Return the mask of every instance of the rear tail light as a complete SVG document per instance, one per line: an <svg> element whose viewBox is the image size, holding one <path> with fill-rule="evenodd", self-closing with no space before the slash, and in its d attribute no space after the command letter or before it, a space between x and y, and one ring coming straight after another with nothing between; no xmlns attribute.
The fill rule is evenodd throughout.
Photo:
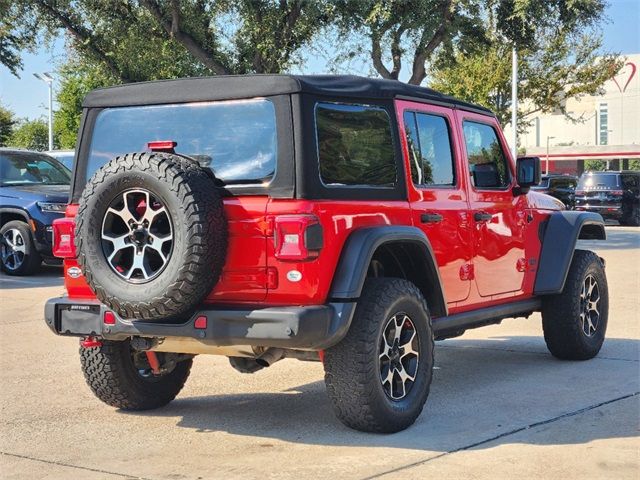
<svg viewBox="0 0 640 480"><path fill-rule="evenodd" d="M106 325L115 325L116 323L116 318L114 313L110 311L105 311L103 317L103 323Z"/></svg>
<svg viewBox="0 0 640 480"><path fill-rule="evenodd" d="M54 256L60 258L76 258L75 243L75 222L73 218L64 217L53 221L53 244L52 251Z"/></svg>
<svg viewBox="0 0 640 480"><path fill-rule="evenodd" d="M575 193L575 195L585 195L586 191L584 190L576 190Z"/></svg>
<svg viewBox="0 0 640 480"><path fill-rule="evenodd" d="M323 231L318 218L312 215L284 215L275 217L274 226L275 257L280 260L304 260L316 258L323 246Z"/></svg>
<svg viewBox="0 0 640 480"><path fill-rule="evenodd" d="M621 190L613 190L609 193L613 196L623 196L623 193L625 193Z"/></svg>

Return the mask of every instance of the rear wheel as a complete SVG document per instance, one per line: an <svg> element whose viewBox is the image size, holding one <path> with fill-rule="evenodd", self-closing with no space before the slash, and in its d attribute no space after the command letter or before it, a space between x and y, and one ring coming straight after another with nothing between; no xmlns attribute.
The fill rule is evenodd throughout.
<svg viewBox="0 0 640 480"><path fill-rule="evenodd" d="M544 298L542 313L544 336L549 351L558 358L569 360L584 360L596 357L604 341L608 317L608 286L602 262L596 254L590 251L576 250L562 293Z"/></svg>
<svg viewBox="0 0 640 480"><path fill-rule="evenodd" d="M42 261L41 257L36 250L30 228L26 222L15 220L6 223L0 230L0 259L2 270L7 274L16 276L25 275L30 275L36 272L40 266Z"/></svg>
<svg viewBox="0 0 640 480"><path fill-rule="evenodd" d="M191 358L177 362L170 360L169 354L157 353L161 368L159 374L154 374L145 352L132 349L129 341L102 341L101 346L80 349L81 365L86 380L93 393L102 401L111 406L126 410L145 410L154 409L165 405L172 401L180 391L189 375L192 364Z"/></svg>
<svg viewBox="0 0 640 480"><path fill-rule="evenodd" d="M430 316L423 296L416 286L406 280L386 278L375 278L367 281L360 299L348 334L338 345L326 350L324 355L325 383L336 414L345 425L358 430L372 432L397 432L410 426L420 414L428 396L432 375L434 347Z"/></svg>

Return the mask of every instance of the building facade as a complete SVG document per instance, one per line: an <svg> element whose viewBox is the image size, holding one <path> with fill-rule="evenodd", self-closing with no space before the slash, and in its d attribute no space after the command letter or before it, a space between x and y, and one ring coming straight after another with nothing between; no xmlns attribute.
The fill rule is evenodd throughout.
<svg viewBox="0 0 640 480"><path fill-rule="evenodd" d="M629 159L640 159L640 53L626 56L625 64L615 77L605 83L602 94L567 100L566 109L569 115L580 121L574 122L559 112L541 115L533 119L532 123L526 132L520 135L518 141L520 149L525 149L527 155L536 155L542 159L543 172L580 174L584 169L584 160L604 160L610 169L629 169ZM511 136L507 127L507 139Z"/></svg>

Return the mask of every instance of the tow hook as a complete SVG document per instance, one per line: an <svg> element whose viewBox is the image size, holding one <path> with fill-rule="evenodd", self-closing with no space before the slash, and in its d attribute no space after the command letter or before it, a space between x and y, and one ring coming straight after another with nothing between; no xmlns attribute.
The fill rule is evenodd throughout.
<svg viewBox="0 0 640 480"><path fill-rule="evenodd" d="M102 342L98 340L98 339L94 337L88 336L80 341L80 345L84 348L93 348L100 347L102 346Z"/></svg>
<svg viewBox="0 0 640 480"><path fill-rule="evenodd" d="M161 373L160 363L157 356L155 351L145 351L146 356L150 367L153 374L156 375L160 375Z"/></svg>

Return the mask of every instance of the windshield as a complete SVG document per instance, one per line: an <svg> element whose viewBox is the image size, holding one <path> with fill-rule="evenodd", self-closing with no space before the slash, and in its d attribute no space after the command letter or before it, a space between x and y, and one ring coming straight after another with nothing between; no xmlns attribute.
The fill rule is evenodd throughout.
<svg viewBox="0 0 640 480"><path fill-rule="evenodd" d="M65 167L54 159L45 155L31 152L0 152L0 186L28 185L38 184L43 185L69 185L70 181L70 171Z"/></svg>
<svg viewBox="0 0 640 480"><path fill-rule="evenodd" d="M103 165L117 156L132 152L148 151L147 144L152 141L164 140L177 142L176 153L192 156L203 166L210 168L219 179L226 183L259 183L268 181L274 174L276 162L276 132L275 109L271 101L264 99L254 100L151 106L108 108L99 113L94 126L86 174L88 179Z"/></svg>
<svg viewBox="0 0 640 480"><path fill-rule="evenodd" d="M586 174L581 176L577 189L602 188L616 188L619 186L618 181L618 175L614 174Z"/></svg>

